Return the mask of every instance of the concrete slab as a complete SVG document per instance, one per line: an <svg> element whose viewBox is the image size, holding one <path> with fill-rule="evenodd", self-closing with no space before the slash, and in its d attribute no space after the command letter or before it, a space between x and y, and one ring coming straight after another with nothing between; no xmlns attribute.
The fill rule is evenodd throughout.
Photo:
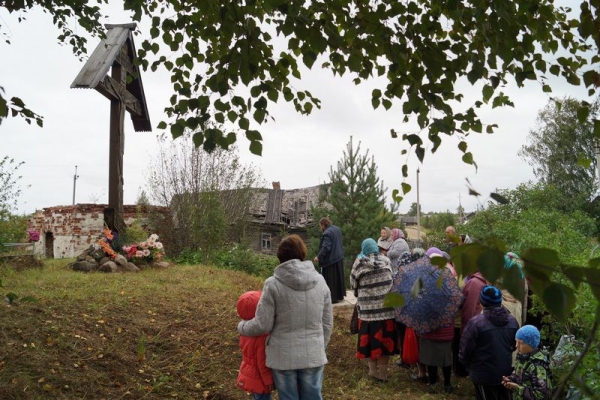
<svg viewBox="0 0 600 400"><path fill-rule="evenodd" d="M356 303L356 299L353 293L353 291L349 290L348 292L347 290L344 300L339 302L335 304L333 304L333 307L353 307Z"/></svg>

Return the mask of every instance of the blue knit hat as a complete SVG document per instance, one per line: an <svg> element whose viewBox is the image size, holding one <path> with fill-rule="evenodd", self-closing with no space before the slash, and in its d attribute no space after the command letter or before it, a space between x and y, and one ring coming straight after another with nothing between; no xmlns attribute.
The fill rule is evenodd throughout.
<svg viewBox="0 0 600 400"><path fill-rule="evenodd" d="M534 349L538 348L540 341L540 332L535 326L531 325L525 325L519 329L516 333L516 338L522 341Z"/></svg>
<svg viewBox="0 0 600 400"><path fill-rule="evenodd" d="M374 239L370 238L366 238L362 243L361 248L362 252L361 253L365 256L367 256L372 253L378 253L379 249L377 243Z"/></svg>
<svg viewBox="0 0 600 400"><path fill-rule="evenodd" d="M497 307L501 305L502 299L502 293L498 288L494 286L489 285L483 287L480 293L480 302L483 307Z"/></svg>

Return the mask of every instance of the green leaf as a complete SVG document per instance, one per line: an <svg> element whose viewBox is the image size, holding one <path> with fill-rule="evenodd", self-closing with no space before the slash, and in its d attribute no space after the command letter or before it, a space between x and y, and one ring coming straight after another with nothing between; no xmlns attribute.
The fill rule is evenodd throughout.
<svg viewBox="0 0 600 400"><path fill-rule="evenodd" d="M451 249L450 254L453 264L458 274L466 277L478 271L478 267L477 260L484 250L485 247L479 244L467 244L460 246L456 246Z"/></svg>
<svg viewBox="0 0 600 400"><path fill-rule="evenodd" d="M431 263L439 268L443 268L446 266L447 262L446 258L444 257L432 257L430 260Z"/></svg>
<svg viewBox="0 0 600 400"><path fill-rule="evenodd" d="M582 281L585 275L588 268L581 267L577 266L567 266L562 270L565 275L573 284L577 289Z"/></svg>
<svg viewBox="0 0 600 400"><path fill-rule="evenodd" d="M482 251L477 260L477 264L479 272L490 282L495 282L502 276L504 268L504 253L501 252L495 249L486 249Z"/></svg>
<svg viewBox="0 0 600 400"><path fill-rule="evenodd" d="M467 148L467 143L465 141L461 141L458 145L459 151L460 149L463 153L466 152Z"/></svg>
<svg viewBox="0 0 600 400"><path fill-rule="evenodd" d="M585 106L582 106L578 108L577 113L577 117L579 122L582 123L586 122L587 119L590 113L590 111L589 107Z"/></svg>
<svg viewBox="0 0 600 400"><path fill-rule="evenodd" d="M595 264L594 268L589 268L585 270L585 275L589 283L595 283L590 285L591 289L596 299L600 302L600 270Z"/></svg>
<svg viewBox="0 0 600 400"><path fill-rule="evenodd" d="M500 204L509 204L509 200L503 196L497 193L490 193L490 196L492 199Z"/></svg>
<svg viewBox="0 0 600 400"><path fill-rule="evenodd" d="M504 274L502 280L502 287L506 288L516 299L524 299L525 295L525 282L521 275L521 271L519 267L514 266L510 268L504 268Z"/></svg>
<svg viewBox="0 0 600 400"><path fill-rule="evenodd" d="M575 305L575 297L573 289L559 283L551 283L546 288L540 297L545 305L549 312L562 322L566 322L568 317L571 313Z"/></svg>
<svg viewBox="0 0 600 400"><path fill-rule="evenodd" d="M405 178L409 177L408 176L408 168L407 164L404 164L402 167L402 176Z"/></svg>
<svg viewBox="0 0 600 400"><path fill-rule="evenodd" d="M471 152L466 152L462 157L462 161L467 164L473 165L473 156Z"/></svg>
<svg viewBox="0 0 600 400"><path fill-rule="evenodd" d="M408 141L412 147L413 144L414 145L419 145L423 143L421 139L418 135L414 134L409 134L411 135L404 135L403 139Z"/></svg>
<svg viewBox="0 0 600 400"><path fill-rule="evenodd" d="M167 126L166 122L162 121L157 125L157 129L161 130L165 130L167 127Z"/></svg>
<svg viewBox="0 0 600 400"><path fill-rule="evenodd" d="M600 120L596 119L594 119L593 122L594 125L593 126L594 137L598 139L600 139Z"/></svg>
<svg viewBox="0 0 600 400"><path fill-rule="evenodd" d="M239 120L239 127L244 130L248 130L249 128L249 121L247 118L243 117Z"/></svg>
<svg viewBox="0 0 600 400"><path fill-rule="evenodd" d="M398 189L394 189L392 193L392 198L396 203L400 203L402 201L403 197L401 196L399 196L399 191Z"/></svg>
<svg viewBox="0 0 600 400"><path fill-rule="evenodd" d="M524 262L524 268L526 275L530 277L533 280L538 280L542 282L548 281L550 274L556 270L556 268L560 263L557 252L553 250L544 248L534 248L530 249L527 249L521 258Z"/></svg>
<svg viewBox="0 0 600 400"><path fill-rule="evenodd" d="M194 133L192 138L193 140L194 145L198 148L203 145L204 141L204 135L201 131L197 131L199 132Z"/></svg>
<svg viewBox="0 0 600 400"><path fill-rule="evenodd" d="M403 182L404 183L401 183L402 190L404 195L405 195L411 191L411 185Z"/></svg>
<svg viewBox="0 0 600 400"><path fill-rule="evenodd" d="M423 286L423 283L421 278L417 278L419 279L416 279L412 286L410 290L410 294L411 298L415 298L418 297Z"/></svg>
<svg viewBox="0 0 600 400"><path fill-rule="evenodd" d="M261 133L255 130L249 130L247 131L246 132L246 138L251 141L261 141L262 139Z"/></svg>
<svg viewBox="0 0 600 400"><path fill-rule="evenodd" d="M492 86L488 85L484 85L483 90L482 88L483 97L483 101L487 104L489 100L492 96L494 92L494 88Z"/></svg>
<svg viewBox="0 0 600 400"><path fill-rule="evenodd" d="M249 146L250 152L256 155L261 156L262 154L262 143L258 141L252 141Z"/></svg>
<svg viewBox="0 0 600 400"><path fill-rule="evenodd" d="M404 306L405 302L404 296L403 296L398 293L395 293L391 292L393 293L388 293L385 295L384 302L384 307L393 307L395 308Z"/></svg>
<svg viewBox="0 0 600 400"><path fill-rule="evenodd" d="M173 138L174 139L175 139L183 135L184 131L184 127L185 121L178 120L177 122L172 125L171 126L171 134Z"/></svg>
<svg viewBox="0 0 600 400"><path fill-rule="evenodd" d="M253 116L254 120L260 124L261 124L264 122L265 116L265 110L263 109L258 109L254 112Z"/></svg>
<svg viewBox="0 0 600 400"><path fill-rule="evenodd" d="M583 80L586 87L588 87L594 85L599 79L599 75L597 71L593 70L588 70L590 71L586 71L583 75Z"/></svg>

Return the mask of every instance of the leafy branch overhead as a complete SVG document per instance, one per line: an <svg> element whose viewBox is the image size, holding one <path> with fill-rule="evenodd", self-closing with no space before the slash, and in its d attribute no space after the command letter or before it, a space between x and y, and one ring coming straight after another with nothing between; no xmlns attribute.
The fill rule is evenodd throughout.
<svg viewBox="0 0 600 400"><path fill-rule="evenodd" d="M187 131L193 132L195 145L211 150L217 147L228 148L241 132L251 141L250 150L256 154L262 153L260 126L273 117L268 108L282 99L291 103L298 112L307 115L320 106L319 99L301 87L302 67L328 69L335 75L351 74L356 85L376 76L383 83L372 91L371 105L389 110L396 105L401 108L405 121L415 116L435 152L442 142L441 134L459 135L463 162L475 165L464 138L472 132L492 133L495 125L484 125L476 110L484 104L496 107L514 104L501 88L511 79L521 87L526 80L539 80L544 91L552 91L547 79L550 75L561 76L571 84L580 85L580 75L592 94L600 80L597 70L583 71L588 61L584 54L591 46L581 38L599 40L595 23L598 19L595 1L582 1L579 19L570 17L570 9L555 6L550 0L526 1L501 0L492 2L428 1L388 2L344 1L252 0L237 2L210 0L195 2L176 0L125 0L124 8L133 12L135 21L151 18L151 26L138 52L138 62L146 69L167 68L174 88L170 106L166 108L167 120L160 123L158 128L169 129L175 138ZM60 40L71 44L76 55L85 54L85 39L70 29L66 22L73 16L86 31L102 36L99 8L74 1L50 2L31 1L5 7L10 11L20 11L38 5L54 16L57 27L61 29ZM479 99L472 105L459 107L464 95L456 82L462 77L481 88ZM404 137L422 162L426 144L408 135ZM598 62L598 55L590 58L592 65Z"/></svg>

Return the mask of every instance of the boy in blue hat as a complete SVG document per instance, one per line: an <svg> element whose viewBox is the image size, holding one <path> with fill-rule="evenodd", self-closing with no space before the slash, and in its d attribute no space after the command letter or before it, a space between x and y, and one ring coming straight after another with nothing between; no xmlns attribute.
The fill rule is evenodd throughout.
<svg viewBox="0 0 600 400"><path fill-rule="evenodd" d="M535 399L537 400L550 399L551 395L551 381L549 369L549 362L545 354L539 350L540 336L540 332L535 326L529 325L525 325L517 331L516 335L517 359L514 371L511 376L504 376L502 382L505 387L513 392L513 399Z"/></svg>

